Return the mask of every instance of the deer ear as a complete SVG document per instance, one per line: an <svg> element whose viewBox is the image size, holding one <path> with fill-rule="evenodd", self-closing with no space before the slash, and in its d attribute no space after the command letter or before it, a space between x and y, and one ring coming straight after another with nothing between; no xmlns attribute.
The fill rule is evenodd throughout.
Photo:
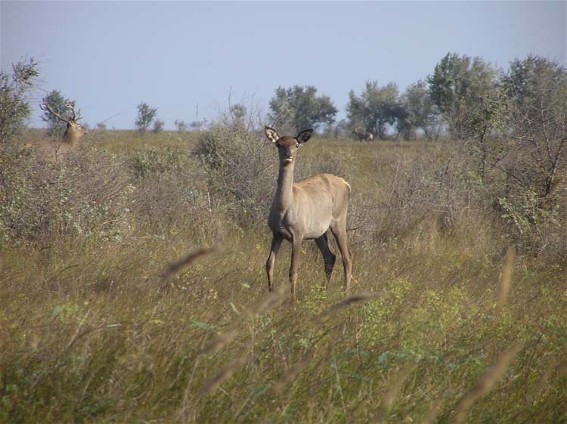
<svg viewBox="0 0 567 424"><path fill-rule="evenodd" d="M304 143L308 141L311 137L313 133L313 130L311 129L306 129L308 130L304 130L299 133L296 138L297 139L299 143Z"/></svg>
<svg viewBox="0 0 567 424"><path fill-rule="evenodd" d="M273 128L266 126L265 129L265 134L268 139L274 143L276 143L279 138L278 134L277 133Z"/></svg>

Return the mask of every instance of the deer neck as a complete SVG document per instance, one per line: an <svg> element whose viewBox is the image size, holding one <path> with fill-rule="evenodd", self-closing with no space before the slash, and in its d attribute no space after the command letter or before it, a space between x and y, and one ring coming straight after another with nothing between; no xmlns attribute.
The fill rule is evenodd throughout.
<svg viewBox="0 0 567 424"><path fill-rule="evenodd" d="M80 137L79 135L75 133L70 131L66 131L63 138L63 142L68 145L72 147L76 147L77 144Z"/></svg>
<svg viewBox="0 0 567 424"><path fill-rule="evenodd" d="M277 192L276 190L275 202L278 206L280 210L286 210L290 208L293 204L294 198L293 192L294 178L294 164L293 162L285 166L280 165L278 179Z"/></svg>

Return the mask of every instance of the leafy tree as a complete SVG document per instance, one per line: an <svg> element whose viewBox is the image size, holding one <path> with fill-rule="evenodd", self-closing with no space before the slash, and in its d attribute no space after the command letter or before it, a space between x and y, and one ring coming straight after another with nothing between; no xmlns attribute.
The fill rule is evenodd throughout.
<svg viewBox="0 0 567 424"><path fill-rule="evenodd" d="M275 92L275 96L270 100L269 106L272 112L267 118L284 131L297 133L304 129L310 128L317 130L321 124L325 124L330 125L334 123L337 110L329 97L324 95L318 96L317 89L313 86L307 86L303 87L297 85L291 88L278 87Z"/></svg>
<svg viewBox="0 0 567 424"><path fill-rule="evenodd" d="M249 112L247 107L241 103L231 104L229 97L228 111L221 111L215 122L215 125L222 125L235 131L238 130L249 130L254 127L253 120L253 116Z"/></svg>
<svg viewBox="0 0 567 424"><path fill-rule="evenodd" d="M207 123L206 120L194 120L196 121L192 121L189 125L192 131L200 131L205 127Z"/></svg>
<svg viewBox="0 0 567 424"><path fill-rule="evenodd" d="M66 105L71 101L65 98L58 90L53 90L42 99L43 104L48 104L50 108L64 118L71 118L71 111ZM47 123L48 129L49 136L62 137L65 132L67 125L47 110L46 109L41 117L43 121Z"/></svg>
<svg viewBox="0 0 567 424"><path fill-rule="evenodd" d="M563 138L567 130L565 126L567 102L565 96L566 68L555 62L539 56L529 55L525 60L516 59L510 65L509 71L503 78L503 87L511 102L512 109L513 129L516 133L524 131L526 125L537 126L540 134L546 129L548 137L555 138Z"/></svg>
<svg viewBox="0 0 567 424"><path fill-rule="evenodd" d="M185 121L181 120L176 120L175 119L174 124L178 132L186 132L188 129L188 125Z"/></svg>
<svg viewBox="0 0 567 424"><path fill-rule="evenodd" d="M515 231L516 241L535 254L545 248L549 241L548 236L556 233L566 223L565 182L562 175L567 175L567 70L557 63L541 57L529 55L526 59L512 61L509 69L475 106L466 122L468 131L472 133L472 143L467 143L477 160L480 180L495 178L498 183L498 189L495 193L494 205Z"/></svg>
<svg viewBox="0 0 567 424"><path fill-rule="evenodd" d="M21 61L13 65L11 75L0 70L0 143L4 143L15 136L19 132L23 126L25 121L30 115L30 109L27 96L28 92L33 86L36 78L39 74L37 69L38 65L32 58L28 62Z"/></svg>
<svg viewBox="0 0 567 424"><path fill-rule="evenodd" d="M235 121L240 121L244 119L247 114L247 107L241 104L235 104L230 107L230 112L233 117Z"/></svg>
<svg viewBox="0 0 567 424"><path fill-rule="evenodd" d="M157 113L157 108L152 108L146 102L142 102L137 106L138 112L137 118L135 122L136 127L142 137L146 132L155 118Z"/></svg>
<svg viewBox="0 0 567 424"><path fill-rule="evenodd" d="M435 67L433 75L428 77L429 88L432 101L438 108L447 124L450 135L456 139L464 139L474 136L474 127L473 118L478 109L483 107L483 102L487 95L494 89L497 73L495 69L478 57L471 58L465 55L461 56L455 53L448 53Z"/></svg>
<svg viewBox="0 0 567 424"><path fill-rule="evenodd" d="M510 138L515 142L504 152L513 158L508 164L506 171L514 180L529 188L542 200L554 192L559 176L567 170L567 69L557 63L542 57L530 55L526 59L513 61L508 72L502 79L503 88L508 100L508 126Z"/></svg>
<svg viewBox="0 0 567 424"><path fill-rule="evenodd" d="M327 138L349 138L352 132L350 128L349 122L345 119L341 119L341 120L332 125L330 125L325 129L324 136Z"/></svg>
<svg viewBox="0 0 567 424"><path fill-rule="evenodd" d="M164 121L163 121L159 119L155 119L154 123L153 121L153 125L152 132L156 134L157 134L162 132L165 124Z"/></svg>
<svg viewBox="0 0 567 424"><path fill-rule="evenodd" d="M397 85L394 83L389 83L384 86L379 86L376 81L367 81L365 89L359 97L351 90L349 94L349 102L347 106L347 115L352 130L359 128L373 133L382 140L386 138L388 125L393 125L399 120L404 119L406 113L401 105Z"/></svg>
<svg viewBox="0 0 567 424"><path fill-rule="evenodd" d="M408 86L401 99L402 106L405 111L404 119L400 119L398 129L406 139L414 138L416 130L421 130L427 139L431 140L437 137L439 124L438 113L437 109L432 100L426 82L420 79L419 81Z"/></svg>

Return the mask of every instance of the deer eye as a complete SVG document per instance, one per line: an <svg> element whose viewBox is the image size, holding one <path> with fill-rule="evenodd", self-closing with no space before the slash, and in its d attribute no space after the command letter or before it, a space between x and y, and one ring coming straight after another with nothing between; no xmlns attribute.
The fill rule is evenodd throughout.
<svg viewBox="0 0 567 424"><path fill-rule="evenodd" d="M298 143L296 143L296 148L299 148L300 146L300 144Z"/></svg>

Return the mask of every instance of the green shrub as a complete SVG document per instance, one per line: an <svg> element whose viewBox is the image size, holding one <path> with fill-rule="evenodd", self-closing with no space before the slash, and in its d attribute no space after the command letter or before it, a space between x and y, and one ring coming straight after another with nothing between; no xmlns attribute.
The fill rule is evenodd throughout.
<svg viewBox="0 0 567 424"><path fill-rule="evenodd" d="M128 232L129 199L134 190L128 175L113 158L100 152L89 152L70 157L59 163L38 160L32 151L13 145L5 145L0 154L0 240L6 244L74 237L80 239L105 240L121 238Z"/></svg>

